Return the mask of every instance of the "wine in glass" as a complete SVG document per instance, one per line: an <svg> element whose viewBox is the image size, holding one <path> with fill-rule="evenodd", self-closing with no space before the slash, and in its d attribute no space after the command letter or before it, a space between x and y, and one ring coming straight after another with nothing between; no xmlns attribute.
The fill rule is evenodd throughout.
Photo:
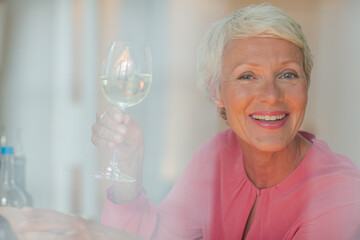
<svg viewBox="0 0 360 240"><path fill-rule="evenodd" d="M116 41L111 44L104 60L102 67L100 79L102 92L108 101L120 107L123 111L127 108L135 105L141 102L145 98L149 91L152 79L151 68L151 57L149 47L133 43ZM123 182L134 182L137 180L123 173L120 169L118 158L118 150L115 148L113 159L105 170L95 173L93 177Z"/></svg>

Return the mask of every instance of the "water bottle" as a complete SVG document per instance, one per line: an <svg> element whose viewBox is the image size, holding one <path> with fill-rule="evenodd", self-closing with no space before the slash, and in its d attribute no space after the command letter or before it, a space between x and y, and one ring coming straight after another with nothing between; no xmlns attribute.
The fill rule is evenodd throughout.
<svg viewBox="0 0 360 240"><path fill-rule="evenodd" d="M7 145L7 141L5 127L3 126L1 126L0 131L0 147L5 146Z"/></svg>
<svg viewBox="0 0 360 240"><path fill-rule="evenodd" d="M0 128L0 148L7 145L7 141L5 127L2 125ZM0 162L0 170L1 168L1 160Z"/></svg>
<svg viewBox="0 0 360 240"><path fill-rule="evenodd" d="M0 240L17 240L17 238L12 229L9 223L5 218L0 215Z"/></svg>
<svg viewBox="0 0 360 240"><path fill-rule="evenodd" d="M13 157L14 152L13 147L9 146L2 146L1 149L0 162L1 160L0 179L0 206L10 206L19 208L23 207L27 205L25 193L21 189L16 186L14 178L14 155Z"/></svg>
<svg viewBox="0 0 360 240"><path fill-rule="evenodd" d="M33 201L32 197L28 192L26 189L26 158L24 154L23 153L23 148L21 134L21 129L18 129L17 132L15 149L14 160L14 177L16 186L20 188L24 194L26 198L27 207L28 206L32 207L33 205Z"/></svg>

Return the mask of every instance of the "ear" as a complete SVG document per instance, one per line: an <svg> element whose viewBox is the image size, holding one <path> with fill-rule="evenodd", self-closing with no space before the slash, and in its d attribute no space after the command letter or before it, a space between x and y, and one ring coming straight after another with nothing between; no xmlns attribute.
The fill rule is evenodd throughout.
<svg viewBox="0 0 360 240"><path fill-rule="evenodd" d="M210 84L210 81L207 81L207 84L210 96L211 101L219 108L223 108L224 107L220 91L217 86L213 86L216 84Z"/></svg>

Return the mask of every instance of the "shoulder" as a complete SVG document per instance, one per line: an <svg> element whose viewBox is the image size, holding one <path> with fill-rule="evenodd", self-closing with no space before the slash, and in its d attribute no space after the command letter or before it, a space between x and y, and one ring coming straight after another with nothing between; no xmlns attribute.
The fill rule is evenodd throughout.
<svg viewBox="0 0 360 240"><path fill-rule="evenodd" d="M360 209L360 169L346 156L333 152L325 142L314 137L313 135L300 133L313 143L305 157L296 170L293 180L289 186L290 193L297 198L294 203L300 211L300 216L296 236L307 238L312 238L306 234L321 234L318 236L324 236L323 229L330 227L325 233L329 233L330 239L341 239L335 234L343 233L346 228L351 235L359 225L360 217L359 213Z"/></svg>
<svg viewBox="0 0 360 240"><path fill-rule="evenodd" d="M333 152L326 143L327 142L314 138L312 140L313 143L306 157L306 162L311 170L312 170L313 174L321 176L341 176L344 178L351 178L358 181L360 180L360 169L351 159L344 155Z"/></svg>
<svg viewBox="0 0 360 240"><path fill-rule="evenodd" d="M358 166L349 158L345 155L336 153L331 150L325 141L318 139L313 135L309 133L305 132L300 132L301 135L313 143L303 160L304 165L307 171L314 175L318 176L327 175L335 175L352 176L356 178L360 179L360 170Z"/></svg>
<svg viewBox="0 0 360 240"><path fill-rule="evenodd" d="M222 158L222 156L230 154L234 155L238 155L241 150L236 135L230 128L226 130L218 133L205 142L202 146L198 148L194 154L192 161L202 163L203 161L207 161L207 163L212 162L218 160Z"/></svg>
<svg viewBox="0 0 360 240"><path fill-rule="evenodd" d="M312 197L314 208L311 210L318 213L351 205L359 208L360 204L360 170L347 156L333 152L324 141L314 138L310 139L313 143L309 151L304 159L304 164L301 169L301 173L305 178L303 185L307 190Z"/></svg>
<svg viewBox="0 0 360 240"><path fill-rule="evenodd" d="M229 169L237 169L241 168L242 163L241 159L242 157L240 145L238 143L237 137L235 133L230 129L218 133L209 139L200 147L196 150L192 158L188 164L184 171L186 175L194 175L206 181L209 180L211 181L222 172L228 172Z"/></svg>
<svg viewBox="0 0 360 240"><path fill-rule="evenodd" d="M239 147L237 143L236 136L231 129L218 133L209 139L199 148L195 152L192 158L176 182L172 191L172 197L176 193L181 192L192 193L193 198L198 202L202 202L205 196L209 196L217 187L216 183L220 181L221 177L219 176L229 176L229 174L220 174L228 169L221 166L222 161L236 162L236 160L233 156Z"/></svg>
<svg viewBox="0 0 360 240"><path fill-rule="evenodd" d="M195 155L208 153L206 154L212 154L216 153L220 151L234 151L236 147L237 149L238 147L238 142L236 134L230 129L226 130L218 133L205 142L195 153Z"/></svg>

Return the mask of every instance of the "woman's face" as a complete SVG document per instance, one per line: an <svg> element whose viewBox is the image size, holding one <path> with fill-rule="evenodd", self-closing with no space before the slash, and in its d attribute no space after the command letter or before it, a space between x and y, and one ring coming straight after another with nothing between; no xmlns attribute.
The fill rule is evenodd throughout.
<svg viewBox="0 0 360 240"><path fill-rule="evenodd" d="M218 107L225 107L229 126L231 127L241 141L262 151L273 152L281 150L294 139L302 123L306 107L308 87L307 87L303 64L303 55L301 49L289 41L272 38L252 37L243 39L230 40L224 50L222 76L219 102Z"/></svg>

